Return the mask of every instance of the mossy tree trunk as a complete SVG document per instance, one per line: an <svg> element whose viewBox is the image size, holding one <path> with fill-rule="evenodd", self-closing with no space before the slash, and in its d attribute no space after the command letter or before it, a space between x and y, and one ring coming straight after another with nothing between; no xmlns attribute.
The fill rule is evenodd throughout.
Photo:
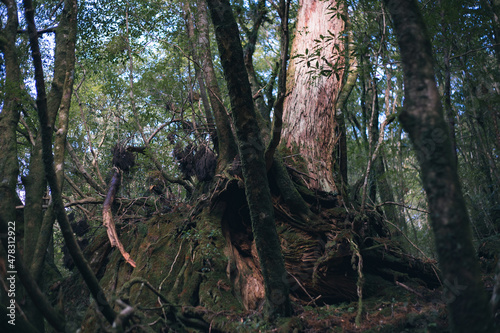
<svg viewBox="0 0 500 333"><path fill-rule="evenodd" d="M255 5L255 14L250 28L246 28L247 22L240 22L240 26L244 31L247 38L244 48L244 60L246 69L248 74L253 96L255 96L255 108L259 111L266 122L270 124L270 117L269 110L260 91L262 87L259 80L254 66L253 57L258 39L259 31L266 19L266 16L268 11L265 4L266 0L260 0Z"/></svg>
<svg viewBox="0 0 500 333"><path fill-rule="evenodd" d="M117 315L108 302L103 291L89 265L85 259L72 231L64 206L53 153L52 149L55 119L57 115L63 95L61 91L57 91L60 87L57 82L61 77L54 77L51 93L47 98L37 27L35 21L35 9L32 0L24 0L25 16L28 29L30 50L33 63L35 83L37 97L36 102L40 128L42 158L46 181L49 185L53 203L53 208L66 244L75 264L78 268L105 318L112 324ZM70 34L76 38L76 25L77 3L73 0L66 0L65 4L67 19L74 24L68 23ZM59 84L67 81L66 71L68 67L66 55L68 50L63 47L64 51L56 49L55 67L57 72L61 71L64 75L64 79ZM33 283L38 290L36 283L29 272L22 282L26 286ZM46 307L40 302L35 302L39 311L44 312ZM32 291L30 295L34 301L41 298ZM59 331L59 326L64 326L64 322L53 325ZM68 33L68 30L61 29L62 34ZM58 51L63 52L59 54L62 58L57 58ZM59 102L55 104L53 98L57 98ZM66 38L56 39L61 42ZM74 46L74 43L65 44ZM53 91L55 96L51 97ZM41 295L42 300L46 299Z"/></svg>
<svg viewBox="0 0 500 333"><path fill-rule="evenodd" d="M76 4L71 1L65 1L62 15L56 31L56 40L53 77L50 91L47 97L48 125L53 128L59 115L58 130L56 134L55 147L57 176L60 187L62 184L64 175L63 168L69 117L69 109L73 87L74 68L75 64L76 22ZM42 161L42 144L41 133L38 134L30 155L29 173L24 182L26 189L26 206L24 211L25 227L25 260L30 264L34 261L40 261L33 258L36 245L44 217L42 206L43 197L46 191L47 184ZM48 209L44 215L50 214ZM47 217L53 221L54 217Z"/></svg>
<svg viewBox="0 0 500 333"><path fill-rule="evenodd" d="M61 190L64 176L64 159L69 118L69 110L73 88L75 59L76 29L77 31L76 18L77 9L75 1L65 0L62 15L56 31L56 40L54 64L54 69L50 91L47 97L48 123L52 129L55 125L58 116L57 130L54 141L55 157L55 163L58 186ZM24 259L37 283L41 278L45 262L45 257L49 246L53 231L53 226L55 219L54 211L52 206L46 210L42 209L43 198L47 189L47 184L42 156L42 141L41 132L39 132L32 150L30 161L29 173L24 182L26 190L26 203L24 211ZM38 318L39 324L43 323L43 318Z"/></svg>
<svg viewBox="0 0 500 333"><path fill-rule="evenodd" d="M222 64L231 102L232 116L236 130L238 148L242 165L246 195L252 224L252 228L264 281L269 316L289 316L291 312L291 306L284 262L274 219L274 213L264 157L265 148L261 137L261 133L253 103L251 89L243 59L243 50L240 41L238 27L235 20L228 0L207 0L211 14Z"/></svg>
<svg viewBox="0 0 500 333"><path fill-rule="evenodd" d="M335 134L336 124L335 112L336 100L340 92L343 75L344 57L344 42L341 37L345 24L340 15L335 15L339 9L340 3L334 0L324 1L300 1L295 37L292 46L292 58L289 65L287 83L287 96L284 103L282 144L293 154L300 154L304 161L306 170L309 176L305 181L309 188L330 192L337 192L337 187L334 181L333 173L335 161L334 154L335 147L339 144L338 138Z"/></svg>
<svg viewBox="0 0 500 333"><path fill-rule="evenodd" d="M453 332L495 332L492 314L481 279L479 266L473 245L468 214L461 189L447 123L444 118L440 97L436 85L433 64L432 48L416 0L384 0L393 20L400 50L404 73L405 107L400 117L403 126L408 132L416 150L423 180L423 185L428 197L431 223L435 234L436 247L444 285L447 287L446 295L450 316L451 328Z"/></svg>
<svg viewBox="0 0 500 333"><path fill-rule="evenodd" d="M18 174L17 148L16 137L16 130L20 114L21 91L20 86L22 82L20 69L16 51L16 37L18 25L18 18L16 1L11 0L3 2L7 7L7 21L0 33L0 49L3 54L5 70L5 88L0 96L3 102L3 106L0 116L0 148L2 152L2 157L0 161L0 218L6 222L15 221L16 213L15 208L17 201L16 186Z"/></svg>
<svg viewBox="0 0 500 333"><path fill-rule="evenodd" d="M18 165L16 130L20 118L21 98L21 74L16 49L16 38L18 26L18 9L16 0L2 1L6 8L7 19L0 30L0 49L2 53L5 79L0 97L3 103L0 115L0 150L2 154L0 161L0 230L2 246L0 250L0 259L3 263L7 263L8 241L7 237L9 228L13 222L18 236L23 222L16 219L16 206L19 200L16 191L16 187L19 170ZM3 287L0 293L0 301L3 308L8 304L7 293ZM18 299L23 296L19 290ZM4 270L2 279L7 277ZM1 320L6 323L6 319ZM6 269L9 271L14 269Z"/></svg>
<svg viewBox="0 0 500 333"><path fill-rule="evenodd" d="M74 82L75 50L77 27L76 14L77 16L77 8L76 1L70 0L65 0L61 19L56 35L56 53L54 73L51 91L48 97L49 114L57 114L58 119L54 142L54 158L58 187L62 190L64 175L64 163L66 148L66 141L69 125L69 113ZM33 259L31 263L31 269L34 276L38 280L43 270L44 260L52 235L55 216L51 206L45 213L40 227L40 231L36 236L37 242L31 245L33 253ZM45 184L45 180L41 183Z"/></svg>
<svg viewBox="0 0 500 333"><path fill-rule="evenodd" d="M215 72L211 54L208 16L205 0L197 0L197 5L198 13L196 21L199 35L198 43L200 48L200 65L202 66L203 76L207 84L208 94L216 126L218 147L218 165L217 170L222 171L228 164L232 162L237 153L237 149L230 122L223 103Z"/></svg>

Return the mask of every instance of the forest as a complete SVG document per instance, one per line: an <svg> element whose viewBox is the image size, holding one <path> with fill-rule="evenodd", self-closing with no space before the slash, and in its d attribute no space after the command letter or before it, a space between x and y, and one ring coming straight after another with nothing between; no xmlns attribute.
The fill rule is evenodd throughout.
<svg viewBox="0 0 500 333"><path fill-rule="evenodd" d="M26 333L65 332L498 332L500 324L500 0L79 0L2 0L0 11L0 332Z"/></svg>

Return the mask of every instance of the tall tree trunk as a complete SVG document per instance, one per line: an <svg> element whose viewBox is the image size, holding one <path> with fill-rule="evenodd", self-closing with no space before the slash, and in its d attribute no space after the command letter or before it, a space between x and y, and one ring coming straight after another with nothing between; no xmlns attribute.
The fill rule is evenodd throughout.
<svg viewBox="0 0 500 333"><path fill-rule="evenodd" d="M43 216L42 204L46 189L46 182L42 160L42 144L41 135L37 135L35 141L35 145L31 147L29 166L29 172L27 176L22 178L25 189L24 225L24 257L27 264L30 265L33 259L34 248L42 224Z"/></svg>
<svg viewBox="0 0 500 333"><path fill-rule="evenodd" d="M218 143L218 163L217 170L222 171L228 164L232 162L237 153L237 149L230 122L223 103L213 64L210 48L210 41L208 15L206 8L206 4L204 0L197 0L198 14L196 22L198 28L199 36L198 43L201 49L200 58L204 79L207 84L208 93L216 126Z"/></svg>
<svg viewBox="0 0 500 333"><path fill-rule="evenodd" d="M374 163L374 168L377 174L377 186L380 199L382 203L387 202L395 202L395 199L391 185L388 180L388 176L386 173L386 168L384 159L384 155L382 152L376 159ZM388 220L396 224L400 229L405 222L400 219L397 206L390 204L384 206L384 212Z"/></svg>
<svg viewBox="0 0 500 333"><path fill-rule="evenodd" d="M255 106L267 123L271 123L269 109L265 103L262 93L259 92L261 86L254 67L253 60L253 54L254 54L257 42L259 30L265 20L267 12L266 4L266 0L259 0L255 6L253 18L252 27L245 30L248 39L245 44L244 49L244 58L245 64L252 90L252 95L255 96ZM245 29L246 22L242 22L241 27Z"/></svg>
<svg viewBox="0 0 500 333"><path fill-rule="evenodd" d="M279 0L278 13L280 17L280 56L277 91L277 98L273 104L274 116L269 142L265 154L266 166L279 191L280 196L290 209L291 212L299 218L299 227L303 229L314 230L320 225L319 221L311 211L288 174L281 155L277 149L281 140L283 121L282 123L283 109L283 105L286 94L286 81L288 57L289 39L289 24L288 24L290 4L290 0Z"/></svg>
<svg viewBox="0 0 500 333"><path fill-rule="evenodd" d="M62 199L60 187L58 185L57 176L54 164L54 157L52 151L54 124L54 119L57 114L58 108L55 115L49 114L49 110L46 92L44 75L38 37L38 33L35 21L35 11L32 0L24 0L25 16L28 28L29 41L33 63L36 89L37 95L36 103L38 116L40 124L40 134L42 145L43 164L47 181L50 187L55 213L60 226L61 232L64 238L69 251L75 263L95 300L99 305L99 309L102 313L109 323L113 323L116 316L116 314L108 302L104 292L97 279L83 255L74 235L67 217ZM40 303L36 306L43 312L42 305ZM73 1L74 8L76 11L76 3Z"/></svg>
<svg viewBox="0 0 500 333"><path fill-rule="evenodd" d="M268 181L264 153L265 149L253 104L251 89L243 59L243 50L240 41L238 27L235 20L228 0L207 0L215 30L217 42L231 103L233 120L235 125L238 146L244 178L246 196L251 218L252 228L264 281L268 316L291 316L291 306L286 271L274 219L274 213Z"/></svg>
<svg viewBox="0 0 500 333"><path fill-rule="evenodd" d="M48 105L54 109L58 116L57 132L55 133L54 148L54 157L58 187L62 190L64 175L64 163L66 148L66 140L69 124L69 113L74 82L75 50L77 27L76 14L77 16L77 7L76 0L66 0L56 36L56 51L59 67L54 72L54 80L58 85L53 84L53 88L60 91L58 98L53 95L49 95L49 101L51 97L55 100ZM37 239L37 243L33 245L33 259L31 265L31 271L37 282L43 269L45 255L49 246L53 231L53 225L55 218L52 206L45 212Z"/></svg>
<svg viewBox="0 0 500 333"><path fill-rule="evenodd" d="M54 63L54 69L50 91L47 98L48 125L53 128L60 110L58 129L54 146L56 154L56 166L58 182L58 187L62 189L65 145L68 123L69 108L72 94L75 58L76 29L76 2L66 0L63 11L56 33L56 41ZM25 178L26 202L24 212L25 231L24 236L24 258L26 263L37 282L40 278L45 262L45 258L52 234L52 227L55 220L55 216L52 208L42 211L43 196L46 194L47 186L42 155L42 137L39 131L30 158L29 176ZM43 326L43 319L37 313L32 305L27 305L34 310L27 313L32 317L33 323L37 322L36 326Z"/></svg>
<svg viewBox="0 0 500 333"><path fill-rule="evenodd" d="M374 166L377 176L377 188L382 203L387 202L395 202L394 192L390 183L389 182L389 176L386 172L387 168L386 169L387 164L383 148L381 148L379 156L375 159ZM384 103L385 105L385 114L386 118L391 117L392 112L394 112L397 101L393 101L392 110L391 112L390 93L392 86L392 75L390 69L386 69L386 80L385 99ZM404 224L404 220L401 219L396 205L389 204L383 207L384 212L388 220L396 224L400 229ZM385 131L384 127L381 131Z"/></svg>
<svg viewBox="0 0 500 333"><path fill-rule="evenodd" d="M16 191L16 186L19 173L16 130L20 118L22 83L16 44L18 24L18 9L16 0L2 1L2 12L6 5L7 19L0 29L0 50L3 56L5 76L4 87L0 93L0 99L3 103L0 113L0 149L2 156L0 160L0 233L3 235L0 240L3 246L0 250L0 260L7 263L8 243L7 233L13 222L18 234L22 227L22 221L16 219L16 207L18 199ZM0 297L3 306L7 305L7 291L1 290ZM17 293L17 300L24 296L20 289ZM15 248L21 248L20 244L15 244ZM5 271L1 278L7 278Z"/></svg>
<svg viewBox="0 0 500 333"><path fill-rule="evenodd" d="M58 180L61 187L63 178L63 167L67 127L68 115L72 92L75 59L76 25L76 5L70 1L65 1L63 13L56 32L56 42L54 64L54 71L50 91L47 97L48 123L50 127L54 127L61 106L63 111L60 115L59 124L59 130L56 134L55 148L58 174ZM27 265L31 265L35 259L33 257L38 238L43 222L42 200L47 188L47 184L42 159L42 143L41 134L38 133L30 158L29 173L25 181L26 190L25 225L25 244L24 253Z"/></svg>
<svg viewBox="0 0 500 333"><path fill-rule="evenodd" d="M445 120L439 94L436 86L431 45L416 0L384 0L393 20L400 50L404 74L405 106L400 118L405 129L409 134L416 150L423 181L423 185L428 197L431 223L435 234L436 248L443 282L447 289L445 294L449 311L452 332L495 332L491 308L488 303L480 275L480 270L473 246L468 214L457 173L457 166L454 159L448 126Z"/></svg>
<svg viewBox="0 0 500 333"><path fill-rule="evenodd" d="M336 185L345 203L347 203L349 198L347 193L348 183L348 175L347 140L345 118L346 103L352 91L356 84L359 73L359 68L356 53L355 55L356 47L353 40L353 31L348 17L347 19L346 25L347 35L347 39L345 45L346 49L345 51L346 57L345 61L346 73L342 87L336 102L335 116L337 125L335 130L335 134L339 139L339 145L335 146L334 159L338 162L334 166L334 175L336 175ZM344 9L345 15L347 15L347 9Z"/></svg>
<svg viewBox="0 0 500 333"><path fill-rule="evenodd" d="M367 130L368 132L368 155L369 157L364 177L364 182L362 188L362 196L361 207L364 211L368 197L370 204L374 204L376 200L376 180L378 177L376 168L374 168L375 161L377 158L375 151L379 137L379 122L378 122L380 110L379 109L377 86L377 78L372 79L372 75L367 76L371 79L369 91L369 94L371 101L369 109L371 111Z"/></svg>
<svg viewBox="0 0 500 333"><path fill-rule="evenodd" d="M194 61L195 73L196 82L198 82L202 104L204 109L207 126L210 137L214 145L215 150L218 151L219 147L218 148L217 134L215 125L206 90L205 81L201 72L202 71L200 58L198 49L196 47L196 37L194 21L192 11L189 2L185 2L183 6L187 34L189 41L189 52Z"/></svg>
<svg viewBox="0 0 500 333"><path fill-rule="evenodd" d="M288 71L287 88L287 97L284 102L283 129L281 144L287 147L293 154L298 153L303 157L310 177L306 181L310 188L330 192L338 191L333 178L334 162L334 151L339 139L334 135L336 126L335 111L336 100L339 93L344 72L334 64L343 64L343 52L344 44L341 40L341 34L344 29L344 21L338 16L332 14L332 10L339 5L336 0L322 1L318 0L308 1L301 0L299 4L296 33L292 46L292 57L296 55L303 55L291 59ZM330 75L322 75L321 70L334 70ZM315 69L317 61L320 69ZM327 59L328 63L321 59Z"/></svg>
<svg viewBox="0 0 500 333"><path fill-rule="evenodd" d="M14 222L16 219L16 213L15 209L17 201L16 187L18 174L17 145L16 140L16 130L20 115L19 115L21 99L21 75L18 58L16 52L16 37L18 25L18 18L16 0L2 1L7 7L7 21L4 27L0 31L0 50L3 54L4 58L5 74L5 88L0 97L3 101L3 107L0 113L0 148L2 152L2 157L0 160L0 193L0 218L4 219L6 223L10 221Z"/></svg>

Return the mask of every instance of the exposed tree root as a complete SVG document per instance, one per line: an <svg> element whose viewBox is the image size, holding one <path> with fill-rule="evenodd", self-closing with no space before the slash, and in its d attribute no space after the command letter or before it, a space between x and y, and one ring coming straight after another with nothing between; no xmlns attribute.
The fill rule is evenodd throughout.
<svg viewBox="0 0 500 333"><path fill-rule="evenodd" d="M264 285L251 228L250 218L244 191L237 179L220 178L211 195L206 195L193 206L187 205L177 207L174 212L158 215L148 222L129 223L120 236L123 242L130 245L130 254L136 259L137 268L121 265L122 257L118 252L109 252L109 245L101 250L97 244L107 244L104 232L90 244L89 251L94 251L89 260L97 270L101 267L102 285L114 285L122 300L136 310L130 318L132 325L147 325L155 330L167 327L179 331L234 331L240 316L246 316L253 311L261 312L264 300ZM382 289L392 286L401 289L396 283L407 285L416 278L429 287L440 286L431 264L407 255L386 234L381 217L368 210L365 215L339 206L322 210L315 218L321 223L309 228L302 228L302 223L280 198L274 197L276 222L287 273L285 277L290 287L291 296L297 306L320 306L359 300L360 256L363 260L363 307L358 308L364 313L368 299ZM107 252L110 263L104 265ZM115 265L119 270L106 269ZM153 293L143 291L149 288ZM228 323L229 318L235 322Z"/></svg>

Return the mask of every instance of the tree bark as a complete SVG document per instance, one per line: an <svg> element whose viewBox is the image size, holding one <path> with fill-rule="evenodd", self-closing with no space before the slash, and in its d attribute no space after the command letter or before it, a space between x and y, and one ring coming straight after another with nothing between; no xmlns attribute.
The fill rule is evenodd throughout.
<svg viewBox="0 0 500 333"><path fill-rule="evenodd" d="M353 31L348 17L345 27L348 35L345 45L346 51L345 67L346 65L344 81L340 92L336 101L335 120L336 123L335 134L339 139L339 143L335 148L333 157L337 162L334 166L334 175L336 184L345 203L347 203L349 199L347 188L348 188L348 177L347 140L345 118L346 103L352 91L356 84L359 73L359 68L356 53L355 55L356 48L353 39ZM349 14L345 8L345 15Z"/></svg>
<svg viewBox="0 0 500 333"><path fill-rule="evenodd" d="M334 150L338 142L337 138L334 134L336 126L335 113L336 100L339 93L344 72L336 64L343 64L343 50L344 46L340 36L344 28L344 21L337 15L332 16L331 10L338 4L334 0L325 1L313 0L315 1L300 1L295 38L292 45L292 59L289 65L287 83L287 97L284 102L283 129L281 144L285 146L294 154L299 153L303 158L308 172L311 177L306 181L309 188L330 192L336 192L337 188L333 178L334 162ZM327 75L320 70L333 71ZM328 64L323 59L327 60Z"/></svg>
<svg viewBox="0 0 500 333"><path fill-rule="evenodd" d="M267 314L272 317L276 316L285 317L291 315L291 304L289 298L289 290L284 262L274 220L274 213L264 157L264 148L256 113L254 109L251 89L243 59L243 50L240 41L238 27L235 20L228 0L207 0L215 30L216 37L225 77L229 92L232 110L232 116L236 131L237 140L244 178L246 196L249 208L252 224L252 228L264 280L267 308Z"/></svg>
<svg viewBox="0 0 500 333"><path fill-rule="evenodd" d="M423 185L428 197L431 223L435 234L436 248L443 281L446 288L445 294L449 311L451 330L455 332L495 332L491 308L488 303L480 275L480 270L473 246L468 214L459 181L447 124L445 120L439 94L436 86L431 45L416 0L383 0L391 14L400 50L404 73L405 103L400 119L415 147L421 170Z"/></svg>
<svg viewBox="0 0 500 333"><path fill-rule="evenodd" d="M66 147L66 140L69 124L69 113L73 88L75 59L75 50L77 27L76 14L77 16L77 6L75 0L65 0L62 16L56 32L56 39L57 69L54 73L54 79L53 88L59 92L53 95L53 102L47 104L56 111L51 112L58 115L58 128L55 134L54 147L55 152L54 157L58 187L62 190L62 186L64 178L64 163ZM36 247L33 243L33 259L30 268L37 282L43 269L44 260L52 235L52 229L55 217L52 207L45 212L37 239Z"/></svg>
<svg viewBox="0 0 500 333"><path fill-rule="evenodd" d="M198 43L201 49L200 59L204 78L207 86L210 102L212 109L217 131L218 147L218 160L217 171L222 171L228 164L232 162L237 153L237 149L230 122L223 103L213 64L210 48L210 41L208 17L206 9L206 3L202 0L197 0L198 10L198 15L196 21L199 33L199 38Z"/></svg>
<svg viewBox="0 0 500 333"><path fill-rule="evenodd" d="M247 37L244 48L244 60L250 83L251 84L252 94L255 98L254 100L255 106L267 123L270 123L270 115L262 94L258 91L262 88L256 73L253 62L253 56L256 46L260 27L261 27L265 20L267 13L267 9L265 4L266 0L259 0L258 3L254 4L255 8L254 9L252 27L249 29L244 29L247 22L240 22L240 27L245 30L245 33Z"/></svg>
<svg viewBox="0 0 500 333"><path fill-rule="evenodd" d="M56 42L54 64L54 71L52 79L51 89L46 101L49 126L53 128L60 108L59 127L54 144L56 155L56 167L59 187L62 187L65 143L69 110L72 92L75 59L76 25L76 4L71 1L65 1L63 12L58 26L56 30ZM38 133L30 158L29 174L24 181L26 194L24 216L24 245L23 250L26 267L27 265L37 282L40 278L45 262L45 255L49 246L52 235L52 227L55 220L52 207L44 212L42 208L43 197L46 193L47 185L42 157L42 136ZM35 311L27 311L33 322L37 326L43 326L43 318L39 317ZM27 308L32 307L28 304Z"/></svg>
<svg viewBox="0 0 500 333"><path fill-rule="evenodd" d="M283 107L286 91L286 74L288 59L289 37L289 26L288 22L289 16L290 0L280 0L279 5L278 13L280 17L280 57L278 79L278 86L277 99L273 106L274 110L274 114L270 140L265 153L266 166L267 170L270 170L274 159L276 149L278 146L281 138L283 123L282 119L283 115Z"/></svg>
<svg viewBox="0 0 500 333"><path fill-rule="evenodd" d="M3 101L3 106L0 116L0 148L2 152L2 157L0 160L0 193L0 216L7 222L16 220L16 213L15 208L17 200L16 188L18 173L16 130L20 115L21 91L20 87L22 83L19 62L16 52L16 37L18 25L18 18L16 1L11 0L9 1L3 1L7 8L7 21L4 27L0 31L0 49L4 56L5 76L5 88L0 97Z"/></svg>
<svg viewBox="0 0 500 333"><path fill-rule="evenodd" d="M24 264L20 252L20 248L16 246L15 251L15 267L18 277L29 296L31 301L32 301L43 316L50 325L54 327L57 332L65 332L65 318L54 308L45 295L40 289L37 283L27 267ZM0 232L3 234L7 234L8 230L8 224L0 215ZM2 241L5 251L9 249L4 237ZM36 327L44 332L44 325ZM33 325L35 323L29 322Z"/></svg>
<svg viewBox="0 0 500 333"><path fill-rule="evenodd" d="M46 178L49 184L54 204L54 209L64 238L69 251L76 265L81 273L100 309L106 319L111 323L115 320L116 314L108 302L103 291L76 241L63 205L60 188L57 183L57 178L54 166L54 157L52 152L53 122L51 122L48 110L42 61L38 40L38 34L35 22L33 4L31 0L24 0L25 13L26 21L28 26L29 42L32 55L35 77L35 83L37 95L37 108L40 125L40 134L42 141L43 164L45 169Z"/></svg>
<svg viewBox="0 0 500 333"><path fill-rule="evenodd" d="M56 168L58 172L58 180L62 185L65 144L69 109L71 100L75 60L76 24L76 5L70 1L65 1L63 13L56 32L56 42L54 64L54 71L50 91L47 97L48 125L53 128L61 107L62 111L59 116L59 126L56 136L55 148ZM42 159L42 141L40 132L36 137L35 145L32 149L30 159L29 174L25 180L26 192L25 227L25 247L24 251L27 264L31 264L35 260L33 256L43 222L42 199L46 191L47 182L45 177Z"/></svg>
<svg viewBox="0 0 500 333"><path fill-rule="evenodd" d="M205 114L206 121L209 134L214 146L215 150L219 149L218 145L216 128L206 90L205 81L202 75L202 71L199 52L196 46L196 36L193 15L189 2L185 2L183 6L184 12L186 31L189 41L189 52L194 61L195 73L195 77L199 87L200 95Z"/></svg>

